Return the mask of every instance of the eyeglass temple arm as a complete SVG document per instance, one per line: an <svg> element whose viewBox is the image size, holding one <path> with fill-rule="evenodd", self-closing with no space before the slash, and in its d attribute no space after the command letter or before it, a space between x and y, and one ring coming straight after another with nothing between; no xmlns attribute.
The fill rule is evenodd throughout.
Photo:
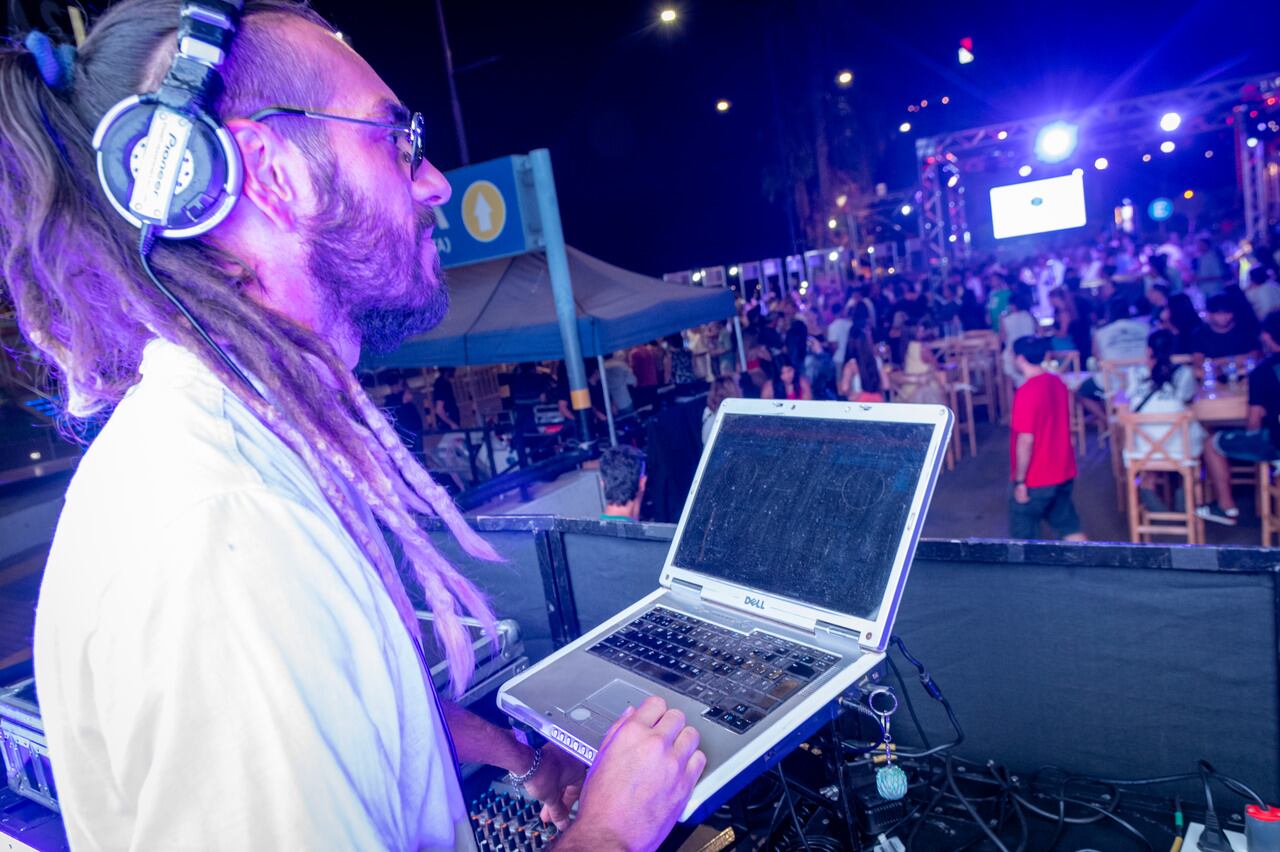
<svg viewBox="0 0 1280 852"><path fill-rule="evenodd" d="M249 120L258 121L264 118L281 115L303 116L315 119L346 123L350 123L407 132L409 126L390 123L329 114L297 108L274 107L260 110L249 115Z"/></svg>

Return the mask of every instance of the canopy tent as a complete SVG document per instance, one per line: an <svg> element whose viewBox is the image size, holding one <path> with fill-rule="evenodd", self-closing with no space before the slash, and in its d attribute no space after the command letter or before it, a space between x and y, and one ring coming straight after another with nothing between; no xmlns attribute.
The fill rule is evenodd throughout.
<svg viewBox="0 0 1280 852"><path fill-rule="evenodd" d="M546 259L540 252L453 268L448 273L450 307L446 318L432 331L410 339L394 352L367 358L365 364L371 367L465 366L563 359L563 348L556 317ZM731 319L735 313L734 295L729 289L693 287L669 283L619 268L568 246L567 250L583 356L599 356L708 322Z"/></svg>

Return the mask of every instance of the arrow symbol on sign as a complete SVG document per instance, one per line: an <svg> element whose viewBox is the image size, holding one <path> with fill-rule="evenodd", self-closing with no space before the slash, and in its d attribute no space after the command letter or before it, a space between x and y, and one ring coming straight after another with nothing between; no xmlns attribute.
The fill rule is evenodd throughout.
<svg viewBox="0 0 1280 852"><path fill-rule="evenodd" d="M441 230L445 229L449 229L450 226L443 207L432 208L436 218L436 228Z"/></svg>
<svg viewBox="0 0 1280 852"><path fill-rule="evenodd" d="M473 207L473 211L478 227L479 232L486 233L492 229L492 209L484 196L483 191L477 194L477 199Z"/></svg>

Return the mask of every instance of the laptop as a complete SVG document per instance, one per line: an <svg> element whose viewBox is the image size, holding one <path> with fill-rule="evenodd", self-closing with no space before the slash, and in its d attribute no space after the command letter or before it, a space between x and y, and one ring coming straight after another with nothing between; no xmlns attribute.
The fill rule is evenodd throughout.
<svg viewBox="0 0 1280 852"><path fill-rule="evenodd" d="M707 765L680 820L703 817L749 779L786 754L799 732L810 735L820 712L882 662L916 545L949 438L954 417L945 406L730 399L722 402L654 592L508 682L498 692L498 706L590 766L609 727L627 708L654 694L681 711L700 734Z"/></svg>

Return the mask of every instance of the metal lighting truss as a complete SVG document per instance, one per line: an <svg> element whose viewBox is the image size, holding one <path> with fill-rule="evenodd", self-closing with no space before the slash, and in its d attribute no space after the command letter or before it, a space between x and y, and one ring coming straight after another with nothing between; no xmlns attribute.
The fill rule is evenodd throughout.
<svg viewBox="0 0 1280 852"><path fill-rule="evenodd" d="M1174 90L1147 96L1095 105L1073 113L1033 117L947 133L917 140L916 149L920 180L919 217L921 239L927 266L945 265L968 254L969 246L962 181L958 179L949 187L950 176L961 174L961 162L996 147L1020 145L1029 149L1041 127L1054 120L1066 120L1076 124L1091 150L1103 150L1148 142L1161 133L1157 123L1164 112L1177 111L1183 119L1175 134L1180 137L1223 129L1223 118L1233 114L1239 162L1240 191L1244 199L1246 230L1251 238L1267 234L1269 221L1280 219L1280 150L1260 139L1254 147L1248 147L1250 111L1277 106L1266 101L1280 94L1280 72Z"/></svg>

